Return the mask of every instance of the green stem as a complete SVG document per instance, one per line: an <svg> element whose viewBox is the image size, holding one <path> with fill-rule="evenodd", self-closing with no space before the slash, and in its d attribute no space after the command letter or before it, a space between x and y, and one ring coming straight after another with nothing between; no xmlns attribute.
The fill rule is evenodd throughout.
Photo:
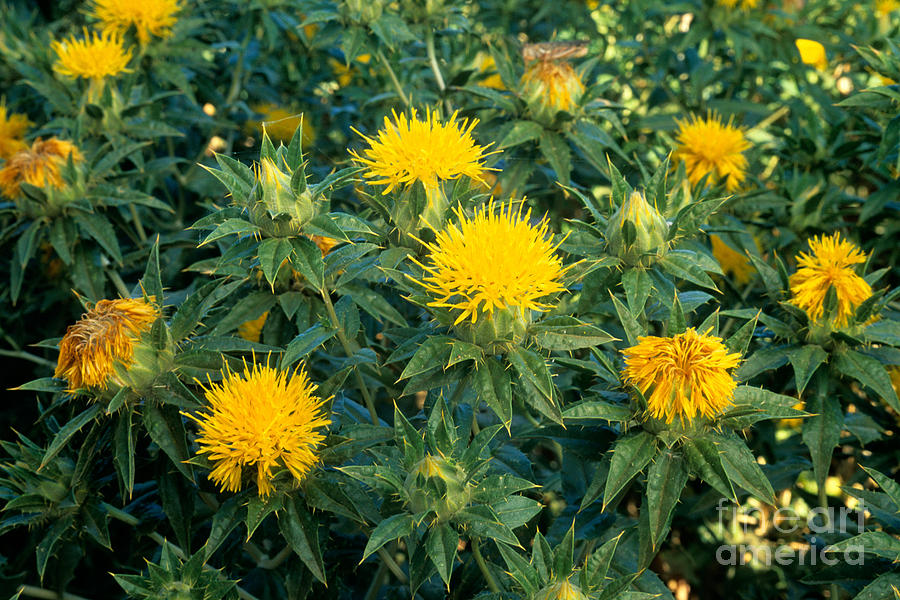
<svg viewBox="0 0 900 600"><path fill-rule="evenodd" d="M429 62L442 97L446 90L446 85L441 72L436 58L434 38L434 34L432 29L429 25L426 30L426 50ZM445 109L450 113L451 107L449 101L444 97Z"/></svg>
<svg viewBox="0 0 900 600"><path fill-rule="evenodd" d="M65 593L59 594L57 592L34 586L26 585L21 585L18 590L18 594L35 598L50 600L89 600L83 597L73 594Z"/></svg>
<svg viewBox="0 0 900 600"><path fill-rule="evenodd" d="M327 289L323 289L321 293L329 318L336 329L338 339L348 358L352 358L354 351L350 341L347 336L342 326L332 303ZM379 425L379 420L373 399L363 378L358 368L354 368L354 373L356 377L358 386L370 413L370 417L374 425Z"/></svg>
<svg viewBox="0 0 900 600"><path fill-rule="evenodd" d="M132 217L134 221L136 231L142 243L147 241L147 237L140 218L135 204L132 202L129 206Z"/></svg>
<svg viewBox="0 0 900 600"><path fill-rule="evenodd" d="M378 593L382 586L382 581L387 571L387 566L385 562L381 562L373 578L365 596L363 600L376 600Z"/></svg>
<svg viewBox="0 0 900 600"><path fill-rule="evenodd" d="M478 538L473 537L470 540L474 557L486 581L489 590L493 593L500 593L500 589L489 570L480 550Z"/></svg>
<svg viewBox="0 0 900 600"><path fill-rule="evenodd" d="M4 356L26 360L45 366L52 368L56 368L56 363L40 357L36 356L24 351L13 351L0 349L0 356Z"/></svg>
<svg viewBox="0 0 900 600"><path fill-rule="evenodd" d="M376 52L376 54L386 68L395 89L404 105L409 107L410 101L404 92L402 87L398 79L387 58L379 48Z"/></svg>
<svg viewBox="0 0 900 600"><path fill-rule="evenodd" d="M408 578L402 569L384 548L380 548L377 552L379 556L387 567L402 584L408 583Z"/></svg>
<svg viewBox="0 0 900 600"><path fill-rule="evenodd" d="M112 281L118 292L123 298L129 298L131 295L131 293L126 286L124 282L121 278L118 272L114 269L108 269L107 273L111 281Z"/></svg>

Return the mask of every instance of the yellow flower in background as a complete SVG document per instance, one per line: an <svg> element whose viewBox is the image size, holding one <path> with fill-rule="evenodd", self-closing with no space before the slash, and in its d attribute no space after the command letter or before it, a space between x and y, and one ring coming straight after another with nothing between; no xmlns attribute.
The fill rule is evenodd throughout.
<svg viewBox="0 0 900 600"><path fill-rule="evenodd" d="M61 42L55 40L50 44L58 57L53 67L56 72L64 76L74 78L87 78L98 80L132 70L126 67L132 55L132 49L125 49L120 35L105 31L101 34L90 33L85 29L83 39L79 40L73 36Z"/></svg>
<svg viewBox="0 0 900 600"><path fill-rule="evenodd" d="M534 98L543 105L555 111L570 111L577 106L585 90L584 86L579 75L569 63L563 60L536 60L527 65L521 81L523 91L526 97Z"/></svg>
<svg viewBox="0 0 900 600"><path fill-rule="evenodd" d="M858 306L872 295L872 287L854 270L854 265L866 263L866 255L854 244L846 240L841 240L839 232L829 236L816 237L808 243L812 254L800 253L797 257L798 271L789 278L791 297L791 303L804 310L813 322L819 321L824 315L824 302L829 289L833 286L837 299L837 306L833 319L833 325L839 328L846 325Z"/></svg>
<svg viewBox="0 0 900 600"><path fill-rule="evenodd" d="M110 35L124 35L133 25L139 41L143 44L147 43L153 35L164 39L172 34L171 29L177 20L175 15L181 9L180 0L93 0L92 12L88 14L99 20L103 32Z"/></svg>
<svg viewBox="0 0 900 600"><path fill-rule="evenodd" d="M297 128L303 123L302 143L305 148L315 142L315 131L308 119L304 119L304 113L291 110L272 103L258 103L251 105L251 109L263 117L260 121L249 121L244 131L249 135L257 134L261 135L264 127L266 132L273 140L288 144Z"/></svg>
<svg viewBox="0 0 900 600"><path fill-rule="evenodd" d="M875 5L875 12L881 17L886 17L896 10L900 9L900 0L876 0Z"/></svg>
<svg viewBox="0 0 900 600"><path fill-rule="evenodd" d="M238 336L248 341L256 343L260 341L262 329L268 317L269 311L266 311L258 318L244 322L237 329Z"/></svg>
<svg viewBox="0 0 900 600"><path fill-rule="evenodd" d="M647 414L671 424L676 417L683 423L694 419L698 414L710 419L714 417L733 404L732 400L736 383L729 370L737 367L741 358L739 353L729 353L721 338L699 333L691 327L683 333L670 337L647 336L638 338L638 344L624 350L626 367L623 372L624 382L638 389L647 399Z"/></svg>
<svg viewBox="0 0 900 600"><path fill-rule="evenodd" d="M718 5L728 8L739 8L740 10L747 11L754 9L760 4L760 0L716 0Z"/></svg>
<svg viewBox="0 0 900 600"><path fill-rule="evenodd" d="M418 283L436 298L428 306L448 308L459 312L455 320L456 325L469 318L474 323L483 313L492 316L495 309L515 308L524 311L545 311L553 306L540 300L564 289L560 281L565 270L555 251L558 246L549 239L546 218L535 225L530 224L531 211L522 212L522 204L515 210L511 202L496 208L493 201L477 210L472 218L466 217L458 207L456 213L460 221L459 225L449 224L437 234L435 242L426 245L430 252L427 266L419 263L426 273Z"/></svg>
<svg viewBox="0 0 900 600"><path fill-rule="evenodd" d="M717 235L710 235L712 254L719 263L725 275L732 277L735 283L739 286L743 286L750 282L755 271L749 258L725 243L721 237Z"/></svg>
<svg viewBox="0 0 900 600"><path fill-rule="evenodd" d="M745 137L741 128L732 125L731 120L724 124L717 114L709 114L705 120L693 116L688 120L677 120L679 128L676 138L678 145L673 154L673 161L684 163L689 181L693 185L697 185L705 175L710 174L713 181L725 180L726 188L729 192L736 192L747 175L748 161L742 153L750 147L750 143Z"/></svg>
<svg viewBox="0 0 900 600"><path fill-rule="evenodd" d="M107 389L109 378L114 375L117 362L127 368L131 366L134 355L134 347L141 334L149 330L161 313L156 307L141 299L100 300L73 325L69 326L59 346L60 352L54 376L67 379L69 392L84 388Z"/></svg>
<svg viewBox="0 0 900 600"><path fill-rule="evenodd" d="M497 70L495 61L492 55L487 52L479 52L476 56L474 66L477 71L482 74L482 78L475 83L480 86L501 90L505 90L506 88Z"/></svg>
<svg viewBox="0 0 900 600"><path fill-rule="evenodd" d="M210 407L196 416L182 413L199 424L198 454L205 454L214 465L209 477L223 491L236 492L242 489L243 467L255 467L257 488L260 496L268 496L274 488L272 480L282 468L287 469L296 481L301 481L318 462L318 448L326 437L321 430L332 422L322 411L323 400L314 394L318 387L310 381L304 369L298 368L293 373L255 364L252 369L245 364L243 375L226 370L220 383L210 383L204 394Z"/></svg>
<svg viewBox="0 0 900 600"><path fill-rule="evenodd" d="M355 130L370 146L361 156L354 150L349 151L356 162L368 169L362 175L373 185L385 185L384 195L399 187L408 187L419 180L429 192L436 190L441 182L465 176L482 183L486 168L483 163L487 148L475 144L472 133L479 120L458 122L456 111L446 123L440 121L436 113L432 111L426 112L425 120L420 120L414 107L409 115L393 113L394 123L385 116L384 126L374 139Z"/></svg>
<svg viewBox="0 0 900 600"><path fill-rule="evenodd" d="M33 124L25 115L13 113L8 113L7 108L4 104L0 103L0 159L8 159L19 151L25 150L29 147L24 140L24 136L29 126Z"/></svg>
<svg viewBox="0 0 900 600"><path fill-rule="evenodd" d="M39 187L61 188L64 183L60 172L70 155L75 163L82 161L82 156L78 149L70 142L52 137L46 140L39 138L34 141L31 147L21 151L8 158L0 172L0 191L9 198L15 198L19 196L21 183L26 183Z"/></svg>
<svg viewBox="0 0 900 600"><path fill-rule="evenodd" d="M819 70L823 70L827 68L827 58L825 49L823 45L816 41L808 39L799 38L795 40L795 44L798 50L803 63L814 67Z"/></svg>
<svg viewBox="0 0 900 600"><path fill-rule="evenodd" d="M347 64L343 61L332 58L328 58L328 64L331 66L340 87L345 87L349 85L356 74L357 70L355 66ZM353 62L357 62L368 65L371 61L371 55L366 53L356 56Z"/></svg>

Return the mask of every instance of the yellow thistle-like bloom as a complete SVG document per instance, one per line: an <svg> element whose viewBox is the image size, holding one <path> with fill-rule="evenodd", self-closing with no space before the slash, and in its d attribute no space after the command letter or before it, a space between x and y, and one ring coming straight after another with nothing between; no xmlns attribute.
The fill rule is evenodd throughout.
<svg viewBox="0 0 900 600"><path fill-rule="evenodd" d="M327 62L331 67L334 73L336 79L340 87L347 87L358 73L358 69L353 65L348 65L342 60L338 60L330 57ZM367 53L356 56L353 62L357 62L367 66L371 61L371 55Z"/></svg>
<svg viewBox="0 0 900 600"><path fill-rule="evenodd" d="M729 371L739 364L741 358L739 353L729 353L721 338L699 333L692 328L680 334L670 337L647 336L638 338L639 343L624 351L626 367L623 372L624 382L637 388L647 399L647 414L671 424L676 417L683 423L696 417L698 413L704 417L713 418L731 405L736 382Z"/></svg>
<svg viewBox="0 0 900 600"><path fill-rule="evenodd" d="M456 179L464 175L481 183L486 169L484 163L486 147L476 145L471 134L479 120L457 122L455 111L447 123L442 123L434 112L428 110L425 120L420 120L414 107L409 115L393 113L394 123L385 117L384 126L374 139L355 130L370 146L362 156L351 150L351 154L356 162L368 169L362 174L373 185L385 185L384 195L401 186L407 187L419 180L428 192L436 191L441 181Z"/></svg>
<svg viewBox="0 0 900 600"><path fill-rule="evenodd" d="M506 88L497 70L495 61L492 55L486 52L479 52L476 57L474 66L484 77L477 81L477 85L500 90L505 90Z"/></svg>
<svg viewBox="0 0 900 600"><path fill-rule="evenodd" d="M24 135L28 128L32 124L26 116L21 114L9 114L5 105L0 102L0 159L8 159L19 151L26 150L28 147L24 140Z"/></svg>
<svg viewBox="0 0 900 600"><path fill-rule="evenodd" d="M900 9L900 1L896 0L876 0L875 5L875 12L881 17L887 17L892 12Z"/></svg>
<svg viewBox="0 0 900 600"><path fill-rule="evenodd" d="M751 146L740 127L732 126L731 120L724 124L716 114L709 114L706 119L700 119L693 115L690 120L678 121L679 129L677 135L678 146L673 154L673 160L684 162L688 178L692 185L696 185L705 175L710 174L714 180L726 179L726 187L729 192L737 191L746 176L748 161L742 153Z"/></svg>
<svg viewBox="0 0 900 600"><path fill-rule="evenodd" d="M260 341L262 329L264 326L269 313L267 310L258 318L244 322L237 329L238 336L248 341L256 343Z"/></svg>
<svg viewBox="0 0 900 600"><path fill-rule="evenodd" d="M459 324L468 318L474 323L481 314L493 315L494 309L516 308L522 310L546 311L551 306L539 300L564 289L560 280L565 271L555 251L558 246L549 239L546 218L535 225L530 224L531 211L522 212L522 204L515 210L510 202L496 211L493 201L476 212L471 220L457 208L456 213L460 220L459 225L450 224L436 235L436 242L426 245L430 253L428 266L418 263L427 273L419 283L436 298L428 306L449 308L459 312L454 324Z"/></svg>
<svg viewBox="0 0 900 600"><path fill-rule="evenodd" d="M57 56L53 70L64 76L74 78L87 78L98 80L132 70L126 67L132 55L132 49L125 49L120 35L105 31L101 34L91 33L84 29L84 39L80 40L73 36L61 42L53 41L51 45Z"/></svg>
<svg viewBox="0 0 900 600"><path fill-rule="evenodd" d="M286 144L290 142L294 133L302 121L303 125L302 142L305 147L314 143L315 139L315 132L308 119L303 119L303 113L292 111L271 103L258 103L251 106L253 111L262 115L262 120L248 122L245 131L251 135L255 133L262 134L263 128L272 139Z"/></svg>
<svg viewBox="0 0 900 600"><path fill-rule="evenodd" d="M824 46L819 42L808 39L799 38L795 40L795 44L798 50L803 63L814 67L819 70L825 70L827 67L827 58Z"/></svg>
<svg viewBox="0 0 900 600"><path fill-rule="evenodd" d="M60 344L60 352L54 376L67 379L69 392L85 388L95 388L106 389L118 363L127 368L132 365L134 354L134 347L141 334L149 330L160 314L157 308L141 299L100 300L73 325L69 326Z"/></svg>
<svg viewBox="0 0 900 600"><path fill-rule="evenodd" d="M289 372L255 364L252 369L245 365L242 376L226 370L221 383L212 383L204 390L210 408L196 416L185 414L199 424L198 454L206 454L215 465L209 476L223 491L236 492L242 488L243 466L256 466L256 481L260 496L268 496L274 488L272 480L280 467L286 468L298 482L318 463L317 449L326 437L319 429L330 425L330 419L321 412L323 400L315 395L316 387L302 369Z"/></svg>
<svg viewBox="0 0 900 600"><path fill-rule="evenodd" d="M46 140L39 138L34 141L31 148L20 151L8 159L0 171L0 191L9 198L18 198L22 182L38 187L61 188L64 184L60 170L71 155L73 162L79 162L84 159L78 149L70 142L53 137Z"/></svg>
<svg viewBox="0 0 900 600"><path fill-rule="evenodd" d="M180 0L94 0L91 15L100 21L103 32L110 35L123 35L134 25L139 42L146 44L152 36L164 38L171 36L171 28L177 20L175 15L180 9Z"/></svg>
<svg viewBox="0 0 900 600"><path fill-rule="evenodd" d="M719 263L726 276L730 276L738 286L743 286L750 282L755 271L749 258L745 255L735 250L723 241L721 237L717 235L710 235L712 254Z"/></svg>
<svg viewBox="0 0 900 600"><path fill-rule="evenodd" d="M526 96L534 97L543 105L555 111L569 111L577 105L586 89L579 75L569 63L563 60L558 61L548 60L535 60L528 65L522 77L521 84Z"/></svg>
<svg viewBox="0 0 900 600"><path fill-rule="evenodd" d="M854 269L854 265L866 263L866 255L852 242L840 239L840 234L836 233L831 236L816 237L808 243L812 254L800 253L797 257L798 271L789 278L791 296L791 303L804 310L814 323L823 317L825 296L831 286L836 290L837 306L833 319L833 325L839 328L846 325L858 306L872 295L872 288Z"/></svg>
<svg viewBox="0 0 900 600"><path fill-rule="evenodd" d="M586 596L578 586L573 584L567 578L565 581L551 585L539 592L538 598L541 600L587 600L588 596Z"/></svg>
<svg viewBox="0 0 900 600"><path fill-rule="evenodd" d="M747 11L754 9L759 5L760 0L716 0L718 5L728 8L739 8L740 10Z"/></svg>

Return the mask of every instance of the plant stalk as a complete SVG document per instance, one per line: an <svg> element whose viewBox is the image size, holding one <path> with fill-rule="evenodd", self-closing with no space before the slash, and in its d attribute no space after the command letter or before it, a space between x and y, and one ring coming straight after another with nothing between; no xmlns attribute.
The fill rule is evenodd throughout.
<svg viewBox="0 0 900 600"><path fill-rule="evenodd" d="M474 557L486 581L489 590L493 593L500 593L500 589L493 576L489 570L480 550L478 538L473 537L470 540Z"/></svg>
<svg viewBox="0 0 900 600"><path fill-rule="evenodd" d="M410 101L404 91L398 79L387 58L379 48L376 52L376 54L386 68L393 85L401 100L405 106L410 106Z"/></svg>

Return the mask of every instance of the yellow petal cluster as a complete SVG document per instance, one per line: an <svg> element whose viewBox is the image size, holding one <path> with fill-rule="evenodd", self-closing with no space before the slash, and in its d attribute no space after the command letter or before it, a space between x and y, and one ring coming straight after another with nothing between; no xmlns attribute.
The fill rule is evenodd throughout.
<svg viewBox="0 0 900 600"><path fill-rule="evenodd" d="M875 11L880 17L885 18L889 16L894 11L900 9L900 1L896 0L876 0L875 5Z"/></svg>
<svg viewBox="0 0 900 600"><path fill-rule="evenodd" d="M60 344L60 352L54 376L67 379L69 392L85 388L107 389L109 379L115 372L116 362L128 368L133 360L135 343L142 333L149 330L160 314L156 307L141 299L100 300L74 324L69 326Z"/></svg>
<svg viewBox="0 0 900 600"><path fill-rule="evenodd" d="M802 252L796 257L799 269L789 279L791 295L791 303L804 310L813 322L820 321L824 314L824 302L829 288L834 287L837 300L837 307L833 316L833 325L839 328L846 325L858 306L872 295L872 287L856 272L853 266L865 263L866 255L852 242L841 239L839 232L829 236L816 237L809 242L810 254Z"/></svg>
<svg viewBox="0 0 900 600"><path fill-rule="evenodd" d="M79 162L84 159L78 149L70 142L53 137L45 140L39 138L34 141L31 147L16 153L7 160L0 172L0 191L9 198L16 199L19 195L21 183L26 183L39 187L61 188L64 184L61 173L61 169L71 155L73 162Z"/></svg>
<svg viewBox="0 0 900 600"><path fill-rule="evenodd" d="M489 53L485 52L479 52L475 59L475 69L484 76L476 83L480 86L501 90L505 90L506 88L497 70L496 63L493 56Z"/></svg>
<svg viewBox="0 0 900 600"><path fill-rule="evenodd" d="M560 281L565 271L561 260L555 253L557 246L549 238L546 218L535 225L530 224L531 211L522 212L522 204L516 210L511 203L501 204L497 211L493 201L476 211L471 219L458 210L459 225L449 224L437 234L435 242L426 245L430 252L427 265L420 264L426 273L419 283L435 298L428 306L448 308L459 312L455 321L456 325L469 318L474 323L481 314L493 315L495 309L513 308L542 311L551 307L540 299L564 289Z"/></svg>
<svg viewBox="0 0 900 600"><path fill-rule="evenodd" d="M303 369L290 372L256 364L251 368L246 365L242 375L225 370L221 383L211 383L204 391L209 408L195 416L188 414L199 426L198 454L205 454L214 465L208 477L224 491L235 492L243 488L243 467L255 467L257 488L260 496L268 496L274 489L272 480L283 467L299 482L310 472L318 461L318 448L326 438L321 429L330 425L330 419L322 413L323 400L315 395L316 388Z"/></svg>
<svg viewBox="0 0 900 600"><path fill-rule="evenodd" d="M171 36L171 29L177 20L176 14L180 9L180 0L93 0L91 15L100 21L103 32L110 35L124 35L133 25L139 41L143 44L148 42L151 36L165 38Z"/></svg>
<svg viewBox="0 0 900 600"><path fill-rule="evenodd" d="M394 122L385 117L383 127L374 139L358 132L370 146L361 156L354 151L349 151L356 162L368 169L362 175L373 185L385 185L385 195L397 187L407 187L419 180L427 190L436 190L440 182L465 176L480 182L486 170L484 163L486 147L476 145L471 134L479 120L458 122L455 111L446 123L441 122L435 112L427 110L425 120L420 120L415 109L411 109L410 115L393 113Z"/></svg>
<svg viewBox="0 0 900 600"><path fill-rule="evenodd" d="M722 240L721 236L715 235L710 235L712 254L718 262L724 274L731 277L737 286L743 286L750 282L755 271L748 257L734 249Z"/></svg>
<svg viewBox="0 0 900 600"><path fill-rule="evenodd" d="M286 144L290 142L296 130L302 122L303 126L302 141L304 147L311 145L315 140L315 132L309 120L303 118L303 113L290 110L272 103L259 103L251 105L251 109L262 116L261 121L250 121L245 129L248 134L261 134L264 129L273 140L282 142Z"/></svg>
<svg viewBox="0 0 900 600"><path fill-rule="evenodd" d="M258 318L244 322L237 329L238 336L248 341L256 343L260 341L262 329L264 326L269 313L267 310Z"/></svg>
<svg viewBox="0 0 900 600"><path fill-rule="evenodd" d="M98 80L132 71L127 67L132 55L132 49L124 49L124 44L120 35L105 31L100 34L90 33L85 29L83 39L79 40L73 36L61 42L53 41L51 45L57 56L53 70L66 77Z"/></svg>
<svg viewBox="0 0 900 600"><path fill-rule="evenodd" d="M623 372L624 382L638 389L647 399L647 412L649 416L672 423L676 417L683 423L696 418L698 414L711 419L731 406L736 383L729 370L737 367L741 358L739 353L729 353L721 338L699 333L691 327L683 333L670 337L647 336L638 338L638 343L624 351L626 367Z"/></svg>
<svg viewBox="0 0 900 600"><path fill-rule="evenodd" d="M678 121L677 147L673 154L674 161L684 163L689 181L695 186L705 175L710 174L713 181L725 180L727 191L732 192L737 191L747 175L748 161L742 153L751 146L740 128L732 125L731 121L724 124L716 114L709 114L706 119L700 119L693 115L690 120Z"/></svg>
<svg viewBox="0 0 900 600"><path fill-rule="evenodd" d="M721 6L728 8L739 8L740 10L747 11L754 9L760 4L760 0L716 0L716 3Z"/></svg>
<svg viewBox="0 0 900 600"><path fill-rule="evenodd" d="M543 105L557 111L570 111L577 106L585 90L584 86L579 75L569 63L563 60L535 60L528 65L522 77L522 86L527 95L534 95L538 97Z"/></svg>
<svg viewBox="0 0 900 600"><path fill-rule="evenodd" d="M13 113L9 115L6 105L0 102L0 159L8 159L18 152L27 149L28 147L24 140L24 135L31 123L25 115Z"/></svg>
<svg viewBox="0 0 900 600"><path fill-rule="evenodd" d="M803 63L814 67L819 70L823 70L827 68L827 58L824 46L820 42L813 40L800 38L795 40L795 44L797 48Z"/></svg>

